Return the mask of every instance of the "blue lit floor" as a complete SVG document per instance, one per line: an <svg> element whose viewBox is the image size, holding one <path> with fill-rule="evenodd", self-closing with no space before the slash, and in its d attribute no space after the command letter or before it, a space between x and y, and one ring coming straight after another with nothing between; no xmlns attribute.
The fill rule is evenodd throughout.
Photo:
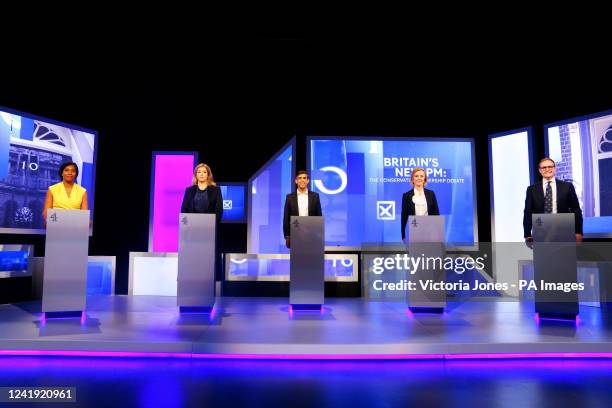
<svg viewBox="0 0 612 408"><path fill-rule="evenodd" d="M0 386L37 386L76 387L77 403L62 405L70 407L216 407L276 407L393 407L397 406L434 407L554 407L612 407L612 360L515 360L493 361L272 361L167 359L55 357L0 357ZM27 404L5 405L21 407Z"/></svg>
<svg viewBox="0 0 612 408"><path fill-rule="evenodd" d="M403 303L368 302L362 299L327 299L323 312L289 312L286 298L219 298L212 317L205 315L179 315L175 297L131 296L92 296L88 298L86 318L42 322L39 302L0 306L0 356L17 352L34 354L93 355L138 356L138 353L168 355L185 358L358 358L369 359L498 357L502 355L514 357L528 356L567 357L612 357L612 323L608 312L592 307L581 307L579 324L547 322L538 324L534 318L533 305L500 301L451 303L444 315L410 315Z"/></svg>

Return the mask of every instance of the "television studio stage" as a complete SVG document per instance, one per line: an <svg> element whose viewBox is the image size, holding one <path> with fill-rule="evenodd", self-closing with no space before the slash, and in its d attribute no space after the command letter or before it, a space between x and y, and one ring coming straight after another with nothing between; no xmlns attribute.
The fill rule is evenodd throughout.
<svg viewBox="0 0 612 408"><path fill-rule="evenodd" d="M607 152L593 153L588 145L612 125L610 112L547 126L548 155L559 158L557 176L576 183L584 215L585 237L600 240L575 246L575 214L533 214L534 248L529 250L523 241L523 210L525 189L537 179L531 128L489 136L489 149L492 245L478 241L474 139L449 138L410 138L306 137L310 191L318 192L323 215L295 216L284 223L283 208L286 196L296 189L296 141L294 137L246 182L216 182L223 197L222 222L215 215L181 211L184 189L191 184L199 160L197 152L152 152L148 252L129 252L129 271L118 270L117 254L92 255L89 246L93 220L97 133L25 114L3 110L0 132L10 132L8 149L0 150L11 162L7 174L0 173L0 205L4 210L0 233L46 234L45 257L35 257L32 245L2 245L0 279L31 279L32 293L29 300L0 305L0 356L91 356L250 359L382 359L612 358L611 272L612 203L603 200L612 177L607 173L612 156ZM49 209L45 229L39 213L46 189L57 176L57 167L68 159L81 165L78 183L86 188L91 198L88 210ZM439 215L417 215L401 220L402 197L415 167L423 167L440 204ZM246 223L246 253L230 253L217 247L228 223ZM511 285L518 282L557 282L573 289L520 290ZM400 261L440 259L411 278ZM419 287L396 291L396 283L415 283L417 276L430 282L451 284L440 289ZM400 222L407 222L405 247L400 240ZM117 294L116 281L127 281L127 293ZM283 228L290 232L291 248L287 249ZM566 166L566 154L578 155ZM480 281L486 288L469 289Z"/></svg>
<svg viewBox="0 0 612 408"><path fill-rule="evenodd" d="M533 311L533 305L500 301L485 301L450 304L444 314L414 314L399 303L370 302L359 299L327 299L321 312L292 312L284 298L219 298L211 314L179 314L174 296L114 296L96 295L87 297L87 309L82 318L43 320L39 301L0 306L0 355L34 355L206 358L287 359L451 359L488 358L612 358L612 326L604 321L599 309L588 307L581 308L578 323L559 321L538 321Z"/></svg>

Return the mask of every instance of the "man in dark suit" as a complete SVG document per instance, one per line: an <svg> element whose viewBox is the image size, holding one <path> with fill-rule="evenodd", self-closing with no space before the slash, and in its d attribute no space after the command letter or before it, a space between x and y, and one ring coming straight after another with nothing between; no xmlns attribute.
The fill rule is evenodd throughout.
<svg viewBox="0 0 612 408"><path fill-rule="evenodd" d="M286 197L284 208L283 230L287 248L290 248L290 216L322 216L321 204L318 193L308 191L309 177L308 172L301 170L296 174L295 183L297 186L297 191L289 194Z"/></svg>
<svg viewBox="0 0 612 408"><path fill-rule="evenodd" d="M525 240L530 247L532 240L532 214L545 213L575 213L575 224L576 242L581 242L583 234L583 220L582 213L573 183L563 181L555 178L556 170L555 162L549 158L545 158L539 161L539 171L543 178L542 181L528 187L526 194L523 223Z"/></svg>

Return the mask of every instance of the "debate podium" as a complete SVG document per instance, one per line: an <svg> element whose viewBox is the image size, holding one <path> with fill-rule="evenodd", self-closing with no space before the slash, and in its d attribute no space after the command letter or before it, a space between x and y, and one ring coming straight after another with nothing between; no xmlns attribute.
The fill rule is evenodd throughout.
<svg viewBox="0 0 612 408"><path fill-rule="evenodd" d="M44 267L43 272L42 309L45 318L76 317L82 317L86 304L86 296L90 210L50 209L47 211Z"/></svg>
<svg viewBox="0 0 612 408"><path fill-rule="evenodd" d="M443 313L446 306L446 290L428 290L422 288L419 281L431 280L435 282L441 282L445 280L445 271L443 267L443 260L445 256L445 216L410 216L408 220L408 240L407 249L410 257L422 257L426 259L430 257L441 260L441 262L432 262L429 268L422 268L413 274L409 272L408 280L415 283L415 289L408 292L408 306L411 311L417 313Z"/></svg>
<svg viewBox="0 0 612 408"><path fill-rule="evenodd" d="M324 300L324 218L320 216L292 216L290 222L290 240L291 244L290 251L290 291L289 302L291 310L321 310Z"/></svg>
<svg viewBox="0 0 612 408"><path fill-rule="evenodd" d="M179 238L177 284L177 304L181 313L211 313L215 302L216 219L216 214L182 213L179 216Z"/></svg>
<svg viewBox="0 0 612 408"><path fill-rule="evenodd" d="M534 269L534 280L538 288L535 292L535 310L540 318L555 318L575 320L578 310L578 293L575 289L568 292L557 290L543 290L542 283L577 284L577 260L575 234L575 214L532 214L533 255Z"/></svg>

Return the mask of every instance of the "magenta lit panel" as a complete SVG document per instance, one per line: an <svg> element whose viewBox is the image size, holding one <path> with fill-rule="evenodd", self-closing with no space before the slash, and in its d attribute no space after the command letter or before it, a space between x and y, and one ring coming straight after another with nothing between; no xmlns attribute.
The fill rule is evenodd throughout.
<svg viewBox="0 0 612 408"><path fill-rule="evenodd" d="M193 170L196 164L196 153L179 154L175 153L157 153L153 152L153 169L151 203L153 214L150 224L149 251L156 252L178 252L178 247L179 217L181 205L185 189L192 184Z"/></svg>

